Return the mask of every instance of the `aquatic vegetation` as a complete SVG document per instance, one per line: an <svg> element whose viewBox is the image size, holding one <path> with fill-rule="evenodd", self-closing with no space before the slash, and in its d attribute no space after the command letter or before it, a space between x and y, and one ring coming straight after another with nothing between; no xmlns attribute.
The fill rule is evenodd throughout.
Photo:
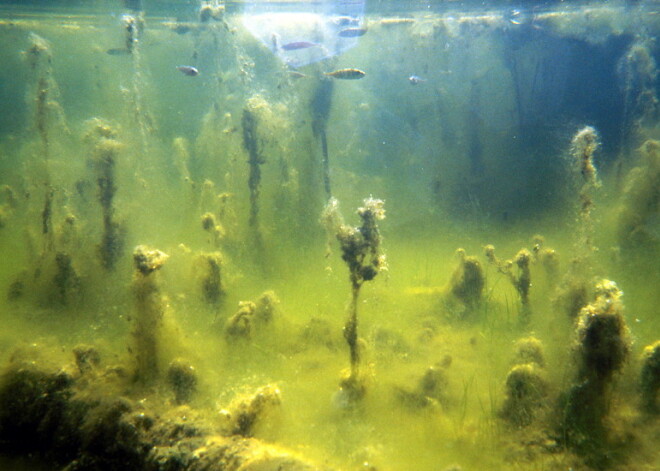
<svg viewBox="0 0 660 471"><path fill-rule="evenodd" d="M212 423L201 413L193 409L160 411L132 399L108 395L108 390L125 387L125 379L108 365L100 364L105 373L95 376L88 370L77 374L68 372L60 365L52 366L16 360L9 364L0 380L0 435L3 451L35 454L62 468L97 467L110 468L226 471L230 469L294 469L304 471L325 469L296 456L292 451L248 437L255 425L271 407L279 403L279 390L274 386L266 386L251 397L242 399L227 409L236 420L236 428L227 431L225 436L214 433Z"/></svg>
<svg viewBox="0 0 660 471"><path fill-rule="evenodd" d="M227 340L231 342L241 339L247 340L250 339L255 331L272 323L275 317L276 310L279 300L274 291L268 290L261 294L255 302L251 301L243 301L239 302L239 308L226 322L224 328L224 333Z"/></svg>
<svg viewBox="0 0 660 471"><path fill-rule="evenodd" d="M328 199L332 196L330 172L329 155L327 140L327 124L331 108L334 88L334 80L319 80L313 93L310 105L312 114L312 130L315 137L320 140L322 153L323 182L326 196Z"/></svg>
<svg viewBox="0 0 660 471"><path fill-rule="evenodd" d="M256 304L251 301L241 301L239 304L239 308L227 321L224 328L225 337L230 341L234 341L238 339L249 339L252 334L252 325L254 316L256 309Z"/></svg>
<svg viewBox="0 0 660 471"><path fill-rule="evenodd" d="M408 1L392 18L382 5L371 5L367 17L350 2L238 2L204 1L173 11L169 5L142 11L142 1L128 0L122 5L81 5L82 14L49 15L50 4L24 15L20 6L0 14L0 98L0 318L0 469L15 469L5 456L38 461L34 469L285 470L356 469L385 470L633 470L658 468L657 429L658 181L657 47L658 23L647 0L624 6L615 3L511 9L447 2L426 11ZM607 275L620 281L631 314L625 327L621 292L611 283L593 281ZM340 215L337 201L358 201L354 224ZM386 236L391 273L368 286L386 266L381 235ZM279 16L304 5L316 10L311 16ZM258 23L261 12L283 20ZM493 243L485 257L477 256L483 242Z"/></svg>
<svg viewBox="0 0 660 471"><path fill-rule="evenodd" d="M249 437L253 435L255 427L269 415L272 415L274 410L281 404L281 393L279 389L276 385L268 385L258 388L254 393L240 394L225 408L220 411L223 423L222 428L227 435L239 435L245 437Z"/></svg>
<svg viewBox="0 0 660 471"><path fill-rule="evenodd" d="M117 139L117 131L108 123L100 119L93 119L88 124L89 130L85 136L85 139L91 147L90 154L90 159L96 174L96 181L98 189L98 198L102 211L102 225L103 229L101 241L98 247L100 259L104 268L108 270L114 269L116 262L123 253L125 236L125 228L116 219L116 212L114 204L114 200L117 189L116 176L116 166L119 153L123 146Z"/></svg>
<svg viewBox="0 0 660 471"><path fill-rule="evenodd" d="M640 136L645 124L651 124L658 117L658 99L656 89L658 72L657 65L653 57L652 48L649 39L638 39L632 43L626 52L621 58L617 67L617 72L621 81L620 85L624 94L624 117L621 130L622 136L622 149L624 154L628 154Z"/></svg>
<svg viewBox="0 0 660 471"><path fill-rule="evenodd" d="M483 301L483 291L486 283L484 273L481 264L477 258L473 256L467 256L464 249L458 248L456 253L459 260L459 264L454 271L448 289L448 293L463 305L465 311L460 315L463 317L470 317Z"/></svg>
<svg viewBox="0 0 660 471"><path fill-rule="evenodd" d="M660 141L648 140L640 147L642 159L639 166L634 167L627 176L618 213L618 221L617 236L620 248L627 253L639 251L649 254L660 247L660 241L653 231L651 222L660 210L660 162Z"/></svg>
<svg viewBox="0 0 660 471"><path fill-rule="evenodd" d="M595 154L599 146L599 137L594 127L586 126L577 132L573 137L571 143L571 156L573 160L573 165L577 170L581 176L582 182L578 195L579 201L578 213L579 219L579 238L578 243L583 252L583 256L589 257L594 250L593 241L593 223L591 215L594 206L593 197L593 192L600 187L601 184L598 178L597 171L594 162L595 158Z"/></svg>
<svg viewBox="0 0 660 471"><path fill-rule="evenodd" d="M501 417L516 427L524 427L530 425L538 415L540 411L546 404L546 400L548 393L548 388L547 381L544 377L541 367L535 363L523 363L513 366L507 375L505 384L506 398L500 412Z"/></svg>
<svg viewBox="0 0 660 471"><path fill-rule="evenodd" d="M161 337L163 317L166 309L166 303L161 294L155 273L162 268L169 256L163 252L143 246L137 246L132 254L135 267L135 274L133 280L133 288L135 303L135 319L134 330L132 334L134 344L135 376L136 381L146 384L152 383L159 376L159 365L161 358L162 341Z"/></svg>
<svg viewBox="0 0 660 471"><path fill-rule="evenodd" d="M533 243L532 249L533 259L535 263L539 263L544 269L546 277L546 283L550 286L555 286L559 279L559 256L555 249L545 247L545 238L540 235L533 236L532 245Z"/></svg>
<svg viewBox="0 0 660 471"><path fill-rule="evenodd" d="M660 413L660 342L660 340L644 348L642 359L642 368L640 374L641 406L643 411L650 415L656 415Z"/></svg>
<svg viewBox="0 0 660 471"><path fill-rule="evenodd" d="M168 384L173 391L175 396L175 402L178 404L184 404L189 402L196 391L198 382L197 375L195 368L187 362L180 358L176 358L169 364L166 375L166 379Z"/></svg>
<svg viewBox="0 0 660 471"><path fill-rule="evenodd" d="M281 302L273 290L268 290L261 294L255 303L255 308L254 315L258 322L262 324L267 324L272 322L276 315L277 305Z"/></svg>
<svg viewBox="0 0 660 471"><path fill-rule="evenodd" d="M577 372L574 384L562 399L562 435L568 444L586 454L598 454L600 448L607 445L607 427L605 421L609 411L612 392L612 384L615 374L621 370L630 353L630 342L628 330L623 314L622 293L613 281L602 279L595 286L596 300L582 308L579 315L575 333L576 337L575 353L577 362Z"/></svg>
<svg viewBox="0 0 660 471"><path fill-rule="evenodd" d="M203 253L198 256L198 263L201 267L199 276L200 278L201 292L205 301L212 305L216 305L220 303L224 294L224 289L222 275L223 256L220 252L216 251L211 253Z"/></svg>
<svg viewBox="0 0 660 471"><path fill-rule="evenodd" d="M449 408L451 400L450 396L449 379L447 371L452 362L452 357L447 354L443 360L434 365L428 367L424 373L419 379L413 390L410 390L404 387L398 387L396 390L397 397L403 405L413 410L423 409L429 407L440 407L445 410Z"/></svg>
<svg viewBox="0 0 660 471"><path fill-rule="evenodd" d="M201 219L202 229L211 235L212 246L218 247L222 238L223 238L225 234L225 230L223 226L218 222L214 214L210 212L207 212L202 215Z"/></svg>
<svg viewBox="0 0 660 471"><path fill-rule="evenodd" d="M580 181L578 193L577 221L578 225L576 232L574 257L570 262L570 266L557 287L553 303L571 319L576 317L589 298L591 291L591 281L593 266L593 256L596 249L593 242L594 232L594 223L592 217L592 212L594 208L593 194L601 185L594 162L596 152L599 146L599 139L596 131L592 126L587 126L578 131L572 139L570 153L574 172Z"/></svg>
<svg viewBox="0 0 660 471"><path fill-rule="evenodd" d="M519 320L522 325L529 323L531 312L531 308L529 296L529 291L532 285L531 278L530 264L532 259L531 253L526 249L521 249L515 256L513 260L501 261L495 254L495 249L493 245L488 245L484 248L486 257L490 263L496 267L500 273L506 275L517 292L520 298L521 308ZM516 274L512 270L514 262L518 269Z"/></svg>
<svg viewBox="0 0 660 471"><path fill-rule="evenodd" d="M344 224L338 205L338 201L333 198L328 203L322 215L322 220L329 235L333 235L338 240L342 254L342 258L348 266L351 285L351 299L349 307L349 317L344 328L344 337L349 345L350 355L350 373L341 381L341 391L345 393L349 403L359 400L365 394L364 386L360 371L360 346L358 340L358 317L357 310L359 293L364 282L373 280L381 270L386 269L385 257L380 246L381 238L377 221L385 218L384 201L371 198L365 199L362 207L358 208L357 213L362 221L362 226L354 227Z"/></svg>
<svg viewBox="0 0 660 471"><path fill-rule="evenodd" d="M530 363L535 364L539 367L544 368L545 366L545 356L543 350L543 345L541 341L533 336L520 338L515 344L514 364L526 364Z"/></svg>

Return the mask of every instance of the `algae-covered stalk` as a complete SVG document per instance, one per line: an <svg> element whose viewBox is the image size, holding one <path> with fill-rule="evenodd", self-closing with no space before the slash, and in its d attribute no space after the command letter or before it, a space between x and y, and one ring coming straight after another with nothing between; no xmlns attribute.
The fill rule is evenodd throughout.
<svg viewBox="0 0 660 471"><path fill-rule="evenodd" d="M481 264L475 256L467 256L464 249L460 248L456 252L459 259L459 264L452 275L450 283L450 293L464 305L468 312L472 311L479 306L482 300L483 291L485 284L485 278Z"/></svg>
<svg viewBox="0 0 660 471"><path fill-rule="evenodd" d="M122 148L122 144L117 138L117 131L102 119L95 119L91 121L91 128L86 137L91 146L91 161L96 174L96 180L98 188L98 199L101 206L103 231L98 250L103 267L108 270L112 270L123 251L125 235L124 227L116 221L114 200L117 189L116 180L116 166L119 153Z"/></svg>
<svg viewBox="0 0 660 471"><path fill-rule="evenodd" d="M257 128L258 124L256 114L247 105L243 111L242 121L243 135L243 144L248 154L249 175L248 180L248 184L250 192L250 211L249 224L255 237L260 238L259 225L259 201L261 178L261 170L260 166L266 162L259 147Z"/></svg>
<svg viewBox="0 0 660 471"><path fill-rule="evenodd" d="M644 126L653 127L657 119L658 107L658 98L656 90L657 85L658 69L653 56L653 40L647 38L634 41L619 62L617 69L623 91L623 115L621 121L621 137L622 155L628 155L630 151Z"/></svg>
<svg viewBox="0 0 660 471"><path fill-rule="evenodd" d="M545 361L541 342L536 337L527 337L516 341L516 351L514 359L515 364L508 373L505 384L506 398L500 412L501 417L515 427L524 427L529 425L534 421L546 404L546 398L548 394L548 384L543 370Z"/></svg>
<svg viewBox="0 0 660 471"><path fill-rule="evenodd" d="M584 252L583 256L587 257L594 251L593 242L593 223L591 215L594 206L592 192L600 186L594 161L595 154L599 146L598 135L595 129L590 126L586 126L575 134L571 142L571 155L575 165L579 171L583 182L579 192L579 210L580 238L579 242L580 247Z"/></svg>
<svg viewBox="0 0 660 471"><path fill-rule="evenodd" d="M643 354L643 361L640 378L640 384L642 404L642 408L647 414L652 415L660 414L660 401L659 397L660 389L660 340L646 347Z"/></svg>
<svg viewBox="0 0 660 471"><path fill-rule="evenodd" d="M334 87L334 80L328 78L319 81L314 93L311 103L312 113L312 129L314 136L321 140L323 181L327 199L332 196L329 163L329 156L326 132L328 118L331 108L332 98Z"/></svg>
<svg viewBox="0 0 660 471"><path fill-rule="evenodd" d="M201 280L201 290L205 301L210 304L215 305L219 304L224 293L222 274L222 270L223 258L220 252L216 251L211 253L204 253L200 254L199 259L202 273Z"/></svg>
<svg viewBox="0 0 660 471"><path fill-rule="evenodd" d="M627 175L618 216L617 238L620 248L627 253L639 252L645 257L655 259L650 251L660 249L660 239L654 225L660 208L660 141L652 140L647 140L640 148L642 160L639 165L632 169Z"/></svg>
<svg viewBox="0 0 660 471"><path fill-rule="evenodd" d="M162 321L166 306L165 302L160 293L155 274L164 264L168 258L168 254L141 245L136 247L133 253L133 258L136 270L133 281L133 289L135 297L135 324L133 334L135 349L134 353L136 362L135 379L140 382L147 383L153 380L158 374L159 368L160 340Z"/></svg>
<svg viewBox="0 0 660 471"><path fill-rule="evenodd" d="M358 227L349 226L344 224L338 208L338 201L332 197L324 211L323 219L329 233L333 234L339 242L342 253L342 259L348 264L351 286L351 299L349 307L349 316L344 329L344 336L349 346L351 367L349 376L342 381L342 390L346 391L350 400L359 399L364 393L364 387L360 375L360 351L358 343L358 320L357 309L359 293L364 282L373 280L380 271L386 268L385 257L380 248L381 238L377 222L385 218L384 202L378 199L368 198L364 200L364 206L358 208L357 213L362 221L362 225Z"/></svg>
<svg viewBox="0 0 660 471"><path fill-rule="evenodd" d="M486 257L490 263L496 266L499 272L507 276L519 295L521 303L520 322L524 325L528 323L531 315L531 307L529 297L529 290L531 286L531 279L530 264L532 257L531 253L526 249L521 249L514 258L513 261L509 260L502 262L495 254L495 249L493 245L488 245L484 248ZM514 262L518 269L518 274L513 274L512 269Z"/></svg>
<svg viewBox="0 0 660 471"><path fill-rule="evenodd" d="M622 293L614 282L609 280L601 280L596 286L596 300L583 308L580 312L576 332L576 358L578 362L578 369L575 384L567 393L563 402L563 435L570 445L584 451L595 450L606 444L607 432L604 420L608 413L614 375L621 369L629 354L630 344L627 327L623 315Z"/></svg>
<svg viewBox="0 0 660 471"><path fill-rule="evenodd" d="M52 71L52 53L49 43L37 34L30 33L31 44L26 54L31 68L36 77L35 104L35 124L42 146L42 151L44 162L44 178L43 182L45 193L44 206L41 214L42 226L42 233L45 238L45 245L48 250L53 249L52 205L54 192L51 181L50 168L51 120L57 103L52 99L57 90Z"/></svg>

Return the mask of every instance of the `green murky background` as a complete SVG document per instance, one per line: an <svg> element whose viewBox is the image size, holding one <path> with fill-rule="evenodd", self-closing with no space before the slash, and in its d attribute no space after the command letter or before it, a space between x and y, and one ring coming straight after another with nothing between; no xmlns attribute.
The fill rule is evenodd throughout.
<svg viewBox="0 0 660 471"><path fill-rule="evenodd" d="M18 351L40 348L51 361L72 362L71 349L80 343L96 345L104 365L133 365L131 341L134 315L132 248L143 243L170 255L157 276L167 307L160 336L160 369L179 356L194 365L200 383L191 404L220 425L220 411L238 394L272 383L281 390L281 404L260 421L253 435L298 452L312 460L342 469L413 470L547 470L588 469L580 455L561 445L551 432L554 403L575 379L575 322L552 302L573 258L584 255L584 219L579 216L581 176L571 159L571 138L584 125L595 126L601 143L594 160L601 183L593 192L587 280L612 279L621 288L632 345L629 358L614 382L608 425L614 436L629 435L632 444L610 463L614 469L647 470L660 468L657 422L640 422L638 379L643 348L658 339L659 272L658 161L638 149L647 139L659 139L656 60L660 15L654 2L553 5L519 11L506 4L490 8L459 3L367 5L367 31L356 46L340 56L298 69L305 77L298 77L241 26L241 5L230 4L220 19L199 22L197 4L181 2L141 13L101 2L90 7L52 8L4 6L0 9L0 310L0 354L5 361ZM379 223L389 269L362 287L358 308L368 393L356 408L343 409L336 395L342 371L349 367L348 348L342 335L350 294L348 272L336 240L327 237L319 219L328 198L323 183L322 145L312 126L321 104L328 104L327 137L330 183L348 225L359 224L355 211L368 196L384 199L387 217ZM517 338L534 335L544 344L549 412L527 427L517 428L500 417ZM521 248L533 249L537 233L556 251L560 267L553 280L539 262L531 264L530 323L520 325L520 297L508 278L487 262L483 246L493 244L499 257L510 260ZM102 264L104 221L99 189L103 175L96 151L110 140L114 150L112 220L122 235L111 270ZM273 323L254 327L250 339L228 340L223 329L242 301L254 300L269 289L279 298ZM472 312L451 296L450 287L459 248L479 259L486 279L482 302ZM244 144L245 110L254 117L261 166L258 224L251 224L248 153ZM443 373L442 399L420 406L403 401L431 365L440 365ZM221 252L222 295L216 304L204 299L205 253ZM131 53L108 53L126 47L126 16L145 20ZM628 181L646 158L647 192L633 198ZM367 72L363 80L329 81L324 72L355 67ZM155 403L177 407L163 380L145 394ZM175 70L178 65L195 65L201 73L193 78ZM216 227L204 230L202 216L211 213ZM625 224L634 212L633 230ZM58 265L57 253L70 262ZM411 74L424 80L410 84Z"/></svg>

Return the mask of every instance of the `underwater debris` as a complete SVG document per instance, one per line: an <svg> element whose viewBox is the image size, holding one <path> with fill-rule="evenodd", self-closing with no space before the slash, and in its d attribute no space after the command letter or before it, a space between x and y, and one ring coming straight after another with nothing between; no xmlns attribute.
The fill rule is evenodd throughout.
<svg viewBox="0 0 660 471"><path fill-rule="evenodd" d="M495 255L495 247L492 245L486 245L484 249L486 257L491 264L497 267L498 271L507 276L519 295L521 303L521 308L519 321L523 325L528 324L531 316L531 307L529 297L529 290L531 286L531 278L530 265L532 258L532 254L526 249L521 249L515 256L513 260L507 260L503 262ZM515 274L511 271L514 264L518 267L518 275Z"/></svg>
<svg viewBox="0 0 660 471"><path fill-rule="evenodd" d="M640 147L642 159L641 164L630 171L626 179L620 206L618 210L617 235L619 246L628 253L638 251L643 252L643 256L648 256L648 250L658 250L660 246L660 240L652 228L654 219L660 211L660 141L648 140Z"/></svg>
<svg viewBox="0 0 660 471"><path fill-rule="evenodd" d="M469 315L482 303L483 290L485 286L485 276L481 264L475 256L467 256L464 249L460 248L455 252L459 260L459 264L454 271L449 286L449 294L462 303L465 308L463 315Z"/></svg>
<svg viewBox="0 0 660 471"><path fill-rule="evenodd" d="M581 309L576 329L576 343L575 348L578 365L575 384L565 395L561 402L562 412L562 435L568 444L585 453L597 450L607 444L607 429L604 420L608 414L611 398L613 377L622 367L628 356L630 349L630 340L623 312L622 293L613 281L602 279L595 286L596 300Z"/></svg>
<svg viewBox="0 0 660 471"><path fill-rule="evenodd" d="M220 414L224 422L221 427L224 433L228 435L239 435L245 437L250 437L254 435L255 428L272 413L281 403L281 393L279 388L275 385L270 384L260 388L252 394L240 395L234 399L226 409L221 409Z"/></svg>
<svg viewBox="0 0 660 471"><path fill-rule="evenodd" d="M175 395L175 402L178 404L185 404L189 402L196 391L197 385L197 375L194 367L183 359L177 358L169 364L167 372L167 382Z"/></svg>
<svg viewBox="0 0 660 471"><path fill-rule="evenodd" d="M642 359L642 368L640 374L641 408L647 414L654 416L660 414L660 340L646 347L643 352Z"/></svg>
<svg viewBox="0 0 660 471"><path fill-rule="evenodd" d="M364 396L364 388L363 379L360 375L360 349L357 332L358 324L357 306L360 289L365 281L373 280L381 270L385 270L387 266L384 255L380 247L381 238L377 222L385 218L384 201L370 197L364 200L364 206L358 208L357 213L362 221L362 225L358 227L349 226L344 224L338 206L338 201L332 197L323 211L322 220L329 235L334 235L339 242L342 253L342 259L348 264L351 286L351 301L349 307L349 317L344 328L344 337L349 345L350 355L350 373L340 382L340 391L346 394L350 403Z"/></svg>
<svg viewBox="0 0 660 471"><path fill-rule="evenodd" d="M133 254L133 260L136 269L132 284L135 302L135 323L132 335L135 348L133 353L135 357L135 380L141 383L150 383L159 375L160 349L162 321L166 307L166 301L161 295L154 273L162 267L168 258L166 253L140 245L135 248Z"/></svg>

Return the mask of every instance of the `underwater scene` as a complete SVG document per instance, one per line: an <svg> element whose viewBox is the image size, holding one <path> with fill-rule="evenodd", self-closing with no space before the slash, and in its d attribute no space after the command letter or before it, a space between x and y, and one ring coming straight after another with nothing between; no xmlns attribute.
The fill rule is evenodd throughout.
<svg viewBox="0 0 660 471"><path fill-rule="evenodd" d="M660 470L660 43L660 5L656 2L516 2L334 0L265 2L99 0L58 2L3 2L0 6L0 420L0 470L304 471Z"/></svg>

